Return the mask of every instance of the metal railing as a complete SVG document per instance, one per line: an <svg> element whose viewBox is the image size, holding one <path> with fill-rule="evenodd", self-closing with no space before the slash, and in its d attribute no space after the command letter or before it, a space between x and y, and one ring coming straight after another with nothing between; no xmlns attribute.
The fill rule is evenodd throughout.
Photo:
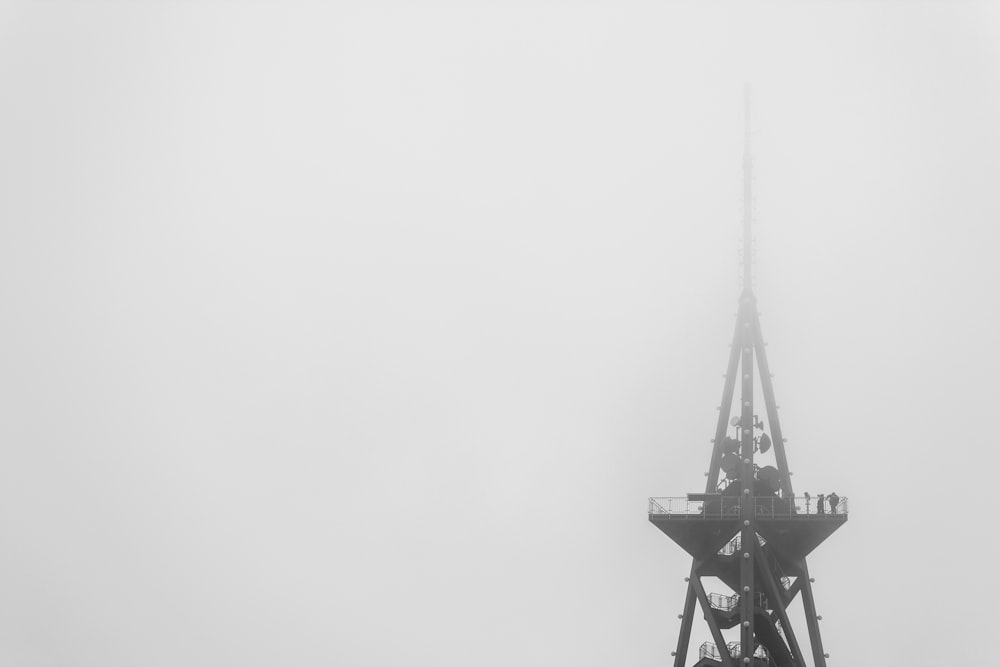
<svg viewBox="0 0 1000 667"><path fill-rule="evenodd" d="M699 649L699 659L710 658L721 662L721 655L716 645L711 642L704 642Z"/></svg>
<svg viewBox="0 0 1000 667"><path fill-rule="evenodd" d="M736 518L740 512L739 497L732 496L720 497L708 501L700 500L690 500L685 497L655 497L649 499L649 515L667 515L679 517L704 518Z"/></svg>
<svg viewBox="0 0 1000 667"><path fill-rule="evenodd" d="M729 612L737 608L740 602L740 594L726 595L715 593L709 593L708 596L709 605L714 608L725 612ZM766 597L760 593L755 593L755 606L769 611L769 607Z"/></svg>
<svg viewBox="0 0 1000 667"><path fill-rule="evenodd" d="M723 555L733 555L741 551L742 544L741 540L742 534L738 533L719 550L718 554ZM758 534L757 538L759 546L765 546L767 542L763 537Z"/></svg>
<svg viewBox="0 0 1000 667"><path fill-rule="evenodd" d="M739 594L727 595L729 596L717 593L707 593L708 600L711 607L727 612L736 608L739 603Z"/></svg>
<svg viewBox="0 0 1000 667"><path fill-rule="evenodd" d="M819 503L818 497L795 496L793 503L788 499L769 496L754 498L756 516L761 517L818 517L823 518L841 515L847 515L849 510L847 497L838 497L835 505L831 499L824 498L823 503Z"/></svg>
<svg viewBox="0 0 1000 667"><path fill-rule="evenodd" d="M721 662L721 655L716 645L712 642L704 642L699 648L699 659L710 658Z"/></svg>
<svg viewBox="0 0 1000 667"><path fill-rule="evenodd" d="M711 642L704 642L699 649L699 659L707 658L721 661L721 655L715 643ZM728 642L726 648L731 658L738 658L742 657L742 647L740 642ZM753 657L768 661L769 655L766 649L762 646L758 646L753 653Z"/></svg>
<svg viewBox="0 0 1000 667"><path fill-rule="evenodd" d="M792 498L782 498L770 496L758 496L753 499L756 516L764 518L798 518L821 519L847 515L849 510L847 497L839 497L835 506L827 499L820 505L817 497L796 496ZM650 497L648 511L649 515L663 515L678 518L737 518L740 513L740 498L736 496L720 496L706 500L691 500L685 497Z"/></svg>
<svg viewBox="0 0 1000 667"><path fill-rule="evenodd" d="M742 658L742 647L740 642L734 642L736 641L726 644L732 658ZM757 646L753 653L753 657L765 660L769 660L769 654L765 647L761 646Z"/></svg>

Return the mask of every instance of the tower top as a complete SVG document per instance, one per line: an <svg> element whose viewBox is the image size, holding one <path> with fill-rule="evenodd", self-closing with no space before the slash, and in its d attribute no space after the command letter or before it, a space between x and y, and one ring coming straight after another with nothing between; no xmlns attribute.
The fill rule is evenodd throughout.
<svg viewBox="0 0 1000 667"><path fill-rule="evenodd" d="M744 293L752 295L752 244L752 165L750 135L751 111L751 94L750 83L744 85L744 98L745 128L743 165L744 179L743 226L743 285Z"/></svg>

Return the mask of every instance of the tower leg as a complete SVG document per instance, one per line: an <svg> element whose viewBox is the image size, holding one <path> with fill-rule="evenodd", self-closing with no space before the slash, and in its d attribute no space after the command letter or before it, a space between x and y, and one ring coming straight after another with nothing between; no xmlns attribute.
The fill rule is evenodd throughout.
<svg viewBox="0 0 1000 667"><path fill-rule="evenodd" d="M695 569L696 568L692 567L688 585L687 593L684 608L683 617L675 653L674 667L684 667L686 662L689 645L692 626L694 618L694 610L696 599L696 594L693 586L693 582L696 576Z"/></svg>
<svg viewBox="0 0 1000 667"><path fill-rule="evenodd" d="M803 606L810 638L810 642L816 667L827 667L820 632L812 589L807 566L803 559L801 570L803 574L802 583Z"/></svg>
<svg viewBox="0 0 1000 667"><path fill-rule="evenodd" d="M710 462L708 478L706 484L706 493L715 492L719 484L720 466L723 441L726 435L729 424L729 415L732 405L741 353L739 320L737 320L732 342L730 355L720 408L720 412L715 433L713 450Z"/></svg>

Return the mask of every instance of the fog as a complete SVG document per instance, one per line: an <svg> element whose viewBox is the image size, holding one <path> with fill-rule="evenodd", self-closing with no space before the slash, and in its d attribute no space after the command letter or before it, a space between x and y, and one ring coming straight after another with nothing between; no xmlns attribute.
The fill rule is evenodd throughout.
<svg viewBox="0 0 1000 667"><path fill-rule="evenodd" d="M1000 586L985 565L999 546L992 476L1000 459L989 433L998 402L1000 103L1000 8L965 2L802 3L586 2L148 2L3 2L0 23L0 663L22 667L97 667L329 665L387 667L668 665L676 641L690 558L646 520L646 499L703 488L739 292L743 82L754 88L755 285L796 491L835 492L851 500L851 519L809 558L830 667L987 662ZM691 645L711 638L698 618Z"/></svg>

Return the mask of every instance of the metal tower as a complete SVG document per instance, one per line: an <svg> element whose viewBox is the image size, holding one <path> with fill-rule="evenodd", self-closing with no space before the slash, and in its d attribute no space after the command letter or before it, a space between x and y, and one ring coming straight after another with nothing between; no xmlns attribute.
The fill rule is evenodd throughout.
<svg viewBox="0 0 1000 667"><path fill-rule="evenodd" d="M693 557L673 667L685 667L697 604L714 640L701 645L695 667L740 667L751 664L760 667L807 667L807 662L788 614L788 606L801 594L814 667L827 667L806 556L847 520L847 500L832 494L827 498L794 495L752 284L751 260L752 244L752 164L750 152L750 100L748 86L745 95L743 286L705 490L679 498L649 498L649 520ZM766 423L755 413L755 370L759 373ZM726 590L722 592L706 592L705 578L715 578ZM738 380L740 389L738 410L732 406Z"/></svg>

